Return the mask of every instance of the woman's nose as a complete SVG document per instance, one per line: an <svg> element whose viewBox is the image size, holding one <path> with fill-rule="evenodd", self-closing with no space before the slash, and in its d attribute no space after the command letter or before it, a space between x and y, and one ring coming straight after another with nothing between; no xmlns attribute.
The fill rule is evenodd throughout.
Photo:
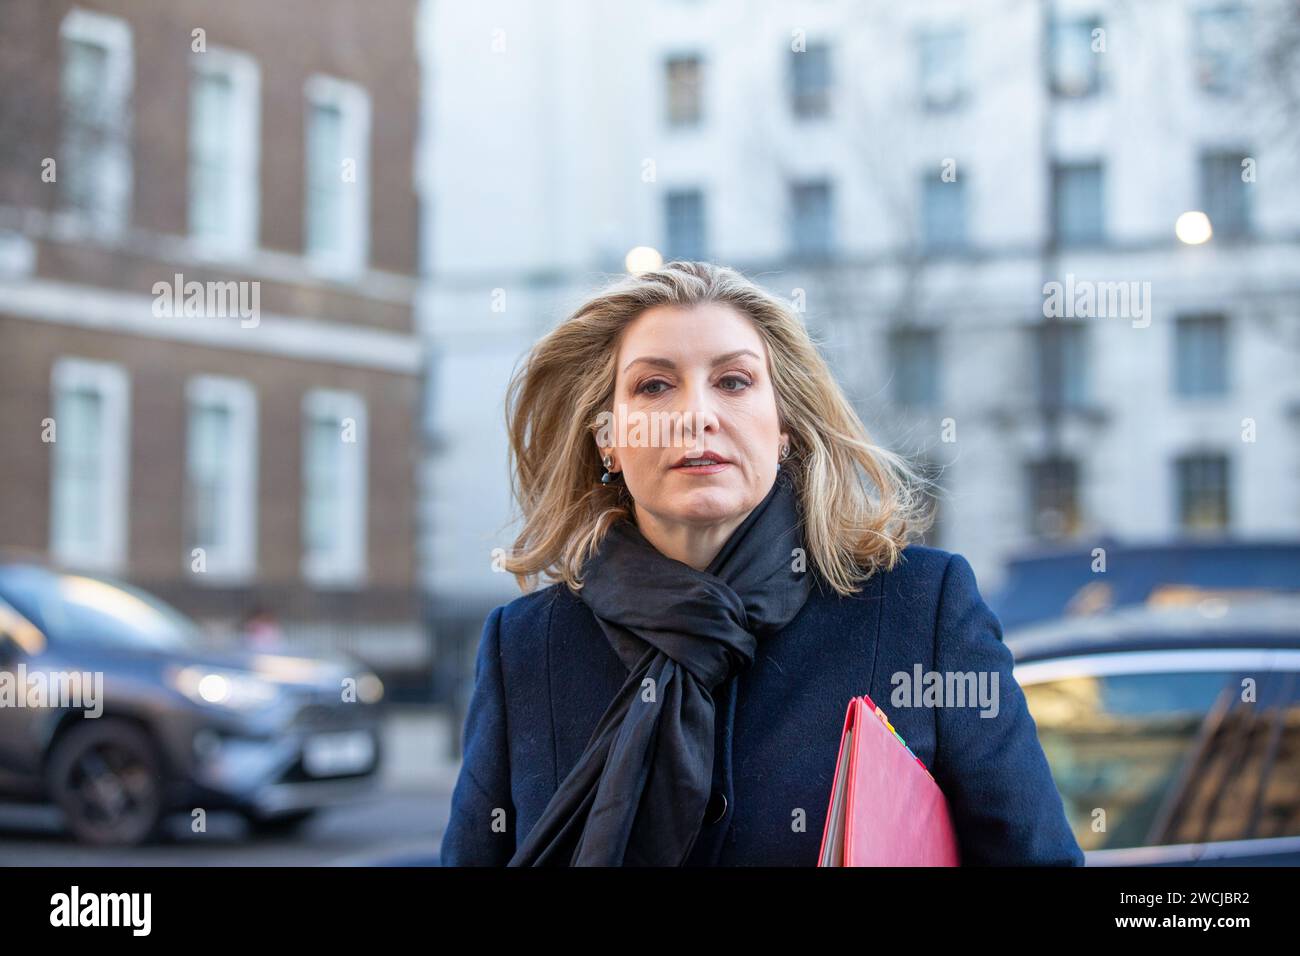
<svg viewBox="0 0 1300 956"><path fill-rule="evenodd" d="M718 418L712 393L707 383L700 385L687 385L678 392L682 399L681 406L676 410L682 415L682 429L684 440L689 444L698 443L706 434L718 431Z"/></svg>

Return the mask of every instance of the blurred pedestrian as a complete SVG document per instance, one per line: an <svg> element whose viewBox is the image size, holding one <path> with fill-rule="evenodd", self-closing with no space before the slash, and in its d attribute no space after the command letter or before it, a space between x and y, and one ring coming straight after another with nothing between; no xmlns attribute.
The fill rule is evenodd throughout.
<svg viewBox="0 0 1300 956"><path fill-rule="evenodd" d="M249 649L263 651L280 650L283 640L283 634L274 611L263 605L258 605L246 614L240 624L241 639Z"/></svg>

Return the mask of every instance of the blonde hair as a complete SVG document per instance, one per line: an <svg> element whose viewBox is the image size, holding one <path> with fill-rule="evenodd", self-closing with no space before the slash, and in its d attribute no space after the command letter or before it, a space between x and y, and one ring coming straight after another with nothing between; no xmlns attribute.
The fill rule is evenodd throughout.
<svg viewBox="0 0 1300 956"><path fill-rule="evenodd" d="M933 516L921 488L926 480L901 457L875 445L803 325L789 306L733 269L704 262L673 261L655 270L621 279L584 302L574 313L535 344L510 380L506 404L512 490L523 522L505 566L525 592L534 588L539 574L580 589L582 568L615 520L634 517L625 483L600 484L602 465L594 437L600 416L613 402L618 344L624 329L645 310L662 305L690 307L706 303L728 304L750 319L766 344L779 417L790 438L790 455L781 466L792 473L802 509L804 546L811 565L836 592L849 596L876 571L892 569L909 541L928 527Z"/></svg>

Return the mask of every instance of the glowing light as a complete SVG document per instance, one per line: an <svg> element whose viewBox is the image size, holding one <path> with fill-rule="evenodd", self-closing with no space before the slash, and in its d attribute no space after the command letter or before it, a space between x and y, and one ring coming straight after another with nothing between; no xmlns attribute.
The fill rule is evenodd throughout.
<svg viewBox="0 0 1300 956"><path fill-rule="evenodd" d="M662 253L652 247L638 246L628 252L625 259L625 265L628 272L637 275L660 268L663 263Z"/></svg>
<svg viewBox="0 0 1300 956"><path fill-rule="evenodd" d="M358 698L365 703L376 703L384 696L384 688L382 682L376 675L368 673L361 677L357 683Z"/></svg>
<svg viewBox="0 0 1300 956"><path fill-rule="evenodd" d="M220 703L230 694L229 682L222 676L217 674L208 674L198 681L198 693L206 701L213 703Z"/></svg>
<svg viewBox="0 0 1300 956"><path fill-rule="evenodd" d="M1175 225L1175 232L1178 239L1183 243L1192 245L1201 244L1209 240L1212 235L1212 228L1210 220L1204 212L1198 211L1188 211L1179 216Z"/></svg>

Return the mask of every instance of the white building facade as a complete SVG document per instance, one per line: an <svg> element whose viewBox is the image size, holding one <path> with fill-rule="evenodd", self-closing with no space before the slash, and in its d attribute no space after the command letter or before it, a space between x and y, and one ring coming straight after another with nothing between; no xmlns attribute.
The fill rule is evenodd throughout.
<svg viewBox="0 0 1300 956"><path fill-rule="evenodd" d="M876 439L933 467L940 485L939 521L929 541L969 557L986 591L998 585L1007 556L1045 545L1174 538L1188 533L1290 539L1300 533L1300 195L1294 133L1300 124L1259 68L1285 6L1269 1L1199 4L1191 0L866 3L666 0L636 5L586 1L429 3L421 22L424 118L420 164L426 279L418 311L431 358L422 500L424 582L445 625L476 630L487 610L518 595L510 575L493 571L492 550L512 545L503 401L510 372L524 351L588 292L621 271L634 246L734 266L798 305Z"/></svg>

